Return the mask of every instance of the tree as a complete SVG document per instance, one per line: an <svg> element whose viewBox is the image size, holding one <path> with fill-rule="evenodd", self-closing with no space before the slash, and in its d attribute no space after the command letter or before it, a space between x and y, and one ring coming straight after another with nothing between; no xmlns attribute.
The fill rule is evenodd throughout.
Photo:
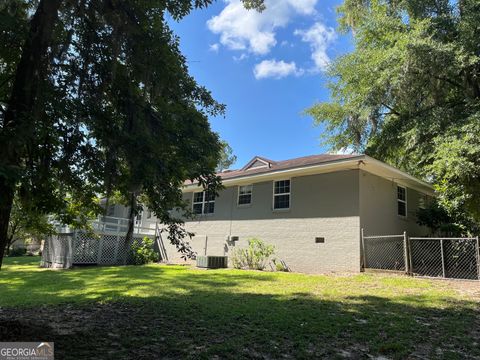
<svg viewBox="0 0 480 360"><path fill-rule="evenodd" d="M477 140L480 133L480 44L480 3L475 0L463 0L456 2L445 0L427 1L421 0L385 1L346 0L339 10L341 31L352 32L356 50L339 58L331 64L328 73L332 101L317 104L308 110L318 124L325 123L327 130L326 141L334 148L354 147L356 151L364 152L432 182L439 195L439 203L451 215L461 212L478 224L480 217L480 147Z"/></svg>
<svg viewBox="0 0 480 360"><path fill-rule="evenodd" d="M474 236L470 229L475 229L475 224L469 224L469 218L461 218L464 214L456 214L456 219L446 211L445 208L440 206L437 201L432 201L424 208L420 208L417 212L417 224L428 227L431 231L431 234L436 235L452 237L453 236Z"/></svg>
<svg viewBox="0 0 480 360"><path fill-rule="evenodd" d="M234 164L237 160L237 156L233 154L233 150L227 142L222 140L220 143L221 143L221 147L220 158L219 162L217 166L217 171L220 172L230 168L230 166Z"/></svg>
<svg viewBox="0 0 480 360"><path fill-rule="evenodd" d="M197 180L199 184L214 191L220 185L215 173L221 147L218 136L209 129L208 116L222 113L225 107L215 101L208 90L198 85L189 74L185 59L179 49L179 40L169 28L165 16L167 12L176 20L180 20L195 8L207 7L213 0L122 1L106 0L81 0L77 2L65 2L58 0L40 0L36 2L14 0L2 3L0 10L0 176L0 267L7 238L8 225L15 194L35 212L56 214L65 223L74 222L78 209L99 211L96 196L117 191L130 199L132 211L137 211L137 198L142 195L148 198L149 206L169 230L169 238L180 250L188 253L188 247L183 240L188 235L182 227L182 220L172 218L168 210L174 207L182 208L180 186L187 180ZM261 0L245 1L245 6L261 8Z"/></svg>
<svg viewBox="0 0 480 360"><path fill-rule="evenodd" d="M37 212L32 212L21 204L18 198L15 198L13 204L9 221L9 225L6 246L5 250L7 255L12 244L18 239L25 239L29 237L39 238L43 236L51 234L54 230L52 224L50 224L46 215L40 214Z"/></svg>

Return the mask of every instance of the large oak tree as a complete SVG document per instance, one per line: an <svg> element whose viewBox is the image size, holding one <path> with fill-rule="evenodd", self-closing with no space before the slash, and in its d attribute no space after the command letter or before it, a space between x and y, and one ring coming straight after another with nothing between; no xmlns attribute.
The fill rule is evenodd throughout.
<svg viewBox="0 0 480 360"><path fill-rule="evenodd" d="M189 247L183 240L186 234L179 219L170 218L169 208L182 206L180 187L186 179L197 180L202 185L215 189L220 183L214 172L222 149L218 137L209 127L208 116L223 113L224 106L217 103L206 89L198 85L189 74L185 59L179 49L179 40L168 26L167 17L179 20L194 9L208 6L212 0L46 0L32 1L13 0L1 3L0 11L0 267L7 238L7 231L14 195L33 212L56 214L62 221L73 222L80 213L95 210L97 196L118 192L129 198L134 212L137 197L141 195L160 220L169 228L170 240L188 255ZM261 10L264 4L258 0L245 0L244 6Z"/></svg>

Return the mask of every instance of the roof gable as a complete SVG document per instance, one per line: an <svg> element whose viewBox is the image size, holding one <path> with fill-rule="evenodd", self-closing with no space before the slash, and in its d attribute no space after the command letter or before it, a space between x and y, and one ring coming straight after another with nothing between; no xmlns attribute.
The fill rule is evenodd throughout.
<svg viewBox="0 0 480 360"><path fill-rule="evenodd" d="M267 168L271 168L272 166L275 162L271 160L258 156L256 156L246 164L241 170L242 171L246 171L254 169Z"/></svg>

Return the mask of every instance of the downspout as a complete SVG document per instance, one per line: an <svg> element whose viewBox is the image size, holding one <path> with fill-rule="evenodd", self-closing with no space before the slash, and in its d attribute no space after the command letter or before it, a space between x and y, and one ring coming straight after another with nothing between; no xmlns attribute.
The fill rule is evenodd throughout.
<svg viewBox="0 0 480 360"><path fill-rule="evenodd" d="M229 229L228 238L226 241L226 245L224 248L224 256L227 256L227 251L229 248L229 243L232 235L233 217L233 209L235 198L235 187L232 187L231 203L230 212L230 220Z"/></svg>
<svg viewBox="0 0 480 360"><path fill-rule="evenodd" d="M359 236L360 240L359 244L360 258L360 271L364 271L365 263L365 256L364 241L363 237L364 235L364 231L362 219L362 190L363 184L362 180L363 176L362 172L361 165L365 166L365 162L363 160L359 160L357 164L358 176L358 206L359 228Z"/></svg>

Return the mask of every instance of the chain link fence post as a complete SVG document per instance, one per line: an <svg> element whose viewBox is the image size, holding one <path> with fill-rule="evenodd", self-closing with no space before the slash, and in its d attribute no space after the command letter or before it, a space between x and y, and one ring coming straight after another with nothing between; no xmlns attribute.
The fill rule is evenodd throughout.
<svg viewBox="0 0 480 360"><path fill-rule="evenodd" d="M408 261L409 269L409 275L413 276L414 275L413 268L413 262L412 257L413 259L411 244L411 238L409 237L407 237L407 241L408 257L409 263Z"/></svg>
<svg viewBox="0 0 480 360"><path fill-rule="evenodd" d="M442 262L442 275L444 278L446 277L445 266L444 247L443 244L443 239L440 239L441 258Z"/></svg>
<svg viewBox="0 0 480 360"><path fill-rule="evenodd" d="M364 271L366 267L366 256L365 249L364 234L364 230L365 229L361 228L361 237L362 255L362 260L363 262L362 267Z"/></svg>
<svg viewBox="0 0 480 360"><path fill-rule="evenodd" d="M476 240L476 250L477 268L477 276L480 281L480 247L479 238L477 235Z"/></svg>
<svg viewBox="0 0 480 360"><path fill-rule="evenodd" d="M404 231L403 236L404 255L404 259L405 269L406 274L409 274L409 260L407 246L407 233L408 232Z"/></svg>

